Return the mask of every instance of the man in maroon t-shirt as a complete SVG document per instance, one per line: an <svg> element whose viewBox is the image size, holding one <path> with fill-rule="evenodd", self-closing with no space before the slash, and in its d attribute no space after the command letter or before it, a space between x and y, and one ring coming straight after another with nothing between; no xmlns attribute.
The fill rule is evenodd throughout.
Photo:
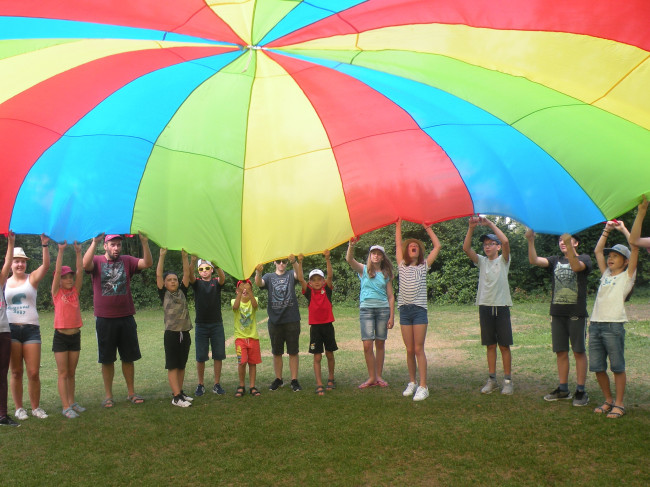
<svg viewBox="0 0 650 487"><path fill-rule="evenodd" d="M131 293L130 283L132 275L152 266L153 262L147 236L140 234L143 251L143 259L121 254L122 248L122 237L118 235L101 235L93 239L83 258L83 269L92 276L94 313L96 319L96 331L98 343L98 362L102 364L102 374L106 396L101 406L109 408L114 404L112 390L114 374L114 365L119 350L123 373L128 391L127 399L135 404L141 404L145 400L134 392L134 361L141 358L137 334L137 326L134 318L135 310ZM104 255L95 255L97 244L104 239Z"/></svg>

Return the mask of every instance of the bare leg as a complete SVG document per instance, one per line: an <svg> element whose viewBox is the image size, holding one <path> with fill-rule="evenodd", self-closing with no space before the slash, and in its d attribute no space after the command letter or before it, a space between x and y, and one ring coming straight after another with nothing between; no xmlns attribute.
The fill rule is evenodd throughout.
<svg viewBox="0 0 650 487"><path fill-rule="evenodd" d="M214 360L214 382L215 384L220 383L221 374L222 368L222 360Z"/></svg>
<svg viewBox="0 0 650 487"><path fill-rule="evenodd" d="M335 364L335 362L334 353L330 351L326 351L325 353L326 355L328 367L328 380L334 380Z"/></svg>
<svg viewBox="0 0 650 487"><path fill-rule="evenodd" d="M607 372L603 371L601 372L596 372L597 381L602 391L605 398L605 402L612 404L614 404L610 386L610 381Z"/></svg>
<svg viewBox="0 0 650 487"><path fill-rule="evenodd" d="M76 369L78 364L80 353L79 351L72 351L68 353L68 371L67 386L68 400L71 405L75 403L76 375Z"/></svg>
<svg viewBox="0 0 650 487"><path fill-rule="evenodd" d="M487 355L487 361L489 374L496 374L496 359L497 355L496 351L497 345L493 344L494 345L487 345L486 349Z"/></svg>
<svg viewBox="0 0 650 487"><path fill-rule="evenodd" d="M41 391L40 374L41 344L25 344L23 347L23 354L28 381L28 392L32 409L39 408Z"/></svg>
<svg viewBox="0 0 650 487"><path fill-rule="evenodd" d="M406 349L406 354L407 366L409 377L409 382L415 382L416 368L415 343L413 325L401 325L400 327L404 344Z"/></svg>
<svg viewBox="0 0 650 487"><path fill-rule="evenodd" d="M238 365L238 370L239 386L244 387L245 385L246 366L246 362Z"/></svg>
<svg viewBox="0 0 650 487"><path fill-rule="evenodd" d="M373 348L374 340L363 340L364 355L367 367L368 373L368 377L367 384L373 384L377 382L376 366L376 362Z"/></svg>
<svg viewBox="0 0 650 487"><path fill-rule="evenodd" d="M414 349L417 365L419 372L419 385L426 388L427 378L427 359L425 349L424 347L428 325L424 324L420 325L412 325L413 331L415 351ZM414 383L414 380L410 381Z"/></svg>
<svg viewBox="0 0 650 487"><path fill-rule="evenodd" d="M298 376L299 366L299 355L297 354L292 354L294 355L289 355L289 362L291 378L293 380L297 380Z"/></svg>
<svg viewBox="0 0 650 487"><path fill-rule="evenodd" d="M198 362L196 363L197 367L197 371L198 383L202 385L204 385L204 384L205 362Z"/></svg>
<svg viewBox="0 0 650 487"><path fill-rule="evenodd" d="M12 396L16 409L20 409L23 408L23 351L21 343L12 341L11 344L10 367L11 371L11 376L10 385Z"/></svg>
<svg viewBox="0 0 650 487"><path fill-rule="evenodd" d="M112 388L114 376L114 363L109 363L105 364L102 364L102 375L105 391L105 398L110 399L113 397Z"/></svg>
<svg viewBox="0 0 650 487"><path fill-rule="evenodd" d="M181 389L179 382L179 375L178 373L179 369L168 369L168 379L172 392L172 396L179 396Z"/></svg>
<svg viewBox="0 0 650 487"><path fill-rule="evenodd" d="M317 386L322 386L322 377L321 368L322 354L318 353L320 354L314 354L313 357L313 368L315 376Z"/></svg>
<svg viewBox="0 0 650 487"><path fill-rule="evenodd" d="M126 362L122 361L122 370L124 378L126 383L128 394L129 396L135 394L134 387L134 362Z"/></svg>
<svg viewBox="0 0 650 487"><path fill-rule="evenodd" d="M568 378L570 367L568 353L568 351L562 351L556 353L556 357L558 373L558 379L560 384L564 384L568 383Z"/></svg>
<svg viewBox="0 0 650 487"><path fill-rule="evenodd" d="M256 379L256 364L250 364L249 367L249 381L250 387L255 387Z"/></svg>
<svg viewBox="0 0 650 487"><path fill-rule="evenodd" d="M385 340L375 340L376 365L376 370L377 380L382 380L384 360L385 356Z"/></svg>
<svg viewBox="0 0 650 487"><path fill-rule="evenodd" d="M504 375L511 375L511 351L509 346L499 346L500 351L501 351L503 367L504 371Z"/></svg>
<svg viewBox="0 0 650 487"><path fill-rule="evenodd" d="M624 406L624 397L626 385L626 372L621 372L619 373L614 373L614 379L616 390L616 400L615 405L620 406Z"/></svg>
<svg viewBox="0 0 650 487"><path fill-rule="evenodd" d="M72 403L70 402L69 395L68 381L69 373L68 366L69 368L69 360L68 358L69 352L55 352L54 354L57 367L57 385L62 405L64 410L70 407Z"/></svg>
<svg viewBox="0 0 650 487"><path fill-rule="evenodd" d="M277 379L282 379L283 367L283 359L282 355L273 355L273 365L275 374Z"/></svg>
<svg viewBox="0 0 650 487"><path fill-rule="evenodd" d="M584 386L586 382L587 371L588 365L587 355L585 352L579 353L574 352L574 356L576 364L576 376L577 384Z"/></svg>

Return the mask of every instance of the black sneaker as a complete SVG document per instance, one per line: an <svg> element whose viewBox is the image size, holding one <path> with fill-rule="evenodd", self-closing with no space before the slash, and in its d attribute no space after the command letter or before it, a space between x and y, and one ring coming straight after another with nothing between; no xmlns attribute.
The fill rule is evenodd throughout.
<svg viewBox="0 0 650 487"><path fill-rule="evenodd" d="M578 406L576 407L585 406L589 403L589 397L586 391L576 391L574 394L573 403L572 401L573 406Z"/></svg>
<svg viewBox="0 0 650 487"><path fill-rule="evenodd" d="M559 387L555 389L555 390L548 394L543 397L544 400L551 402L563 399L571 399L572 397L571 393L567 390L568 391L564 391L559 388Z"/></svg>
<svg viewBox="0 0 650 487"><path fill-rule="evenodd" d="M214 384L212 392L219 395L223 395L227 393L226 392L221 386L220 383L215 383L217 384Z"/></svg>
<svg viewBox="0 0 650 487"><path fill-rule="evenodd" d="M297 392L302 390L302 388L299 383L297 379L292 379L291 382L291 387L293 392Z"/></svg>
<svg viewBox="0 0 650 487"><path fill-rule="evenodd" d="M18 427L21 425L15 421L9 416L8 415L1 418L0 419L0 426L5 426Z"/></svg>
<svg viewBox="0 0 650 487"><path fill-rule="evenodd" d="M179 394L183 400L190 402L193 401L193 398L185 394L183 390L181 390L180 394Z"/></svg>
<svg viewBox="0 0 650 487"><path fill-rule="evenodd" d="M276 391L278 388L283 387L284 383L282 379L278 378L276 378L271 384L269 387L269 390L274 391Z"/></svg>
<svg viewBox="0 0 650 487"><path fill-rule="evenodd" d="M198 396L202 396L205 392L205 388L203 384L198 384L195 391L195 396L200 397Z"/></svg>

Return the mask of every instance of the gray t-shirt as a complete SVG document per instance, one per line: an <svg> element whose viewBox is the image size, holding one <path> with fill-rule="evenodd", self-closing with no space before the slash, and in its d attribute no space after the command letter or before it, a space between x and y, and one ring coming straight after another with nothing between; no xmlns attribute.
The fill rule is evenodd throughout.
<svg viewBox="0 0 650 487"><path fill-rule="evenodd" d="M270 324L280 324L300 321L300 316L297 299L295 291L295 277L293 271L288 271L281 275L274 273L267 273L262 278L268 293L267 312Z"/></svg>
<svg viewBox="0 0 650 487"><path fill-rule="evenodd" d="M493 306L512 306L512 302L509 287L508 276L510 260L506 261L501 254L493 260L489 260L486 256L478 255L477 267L479 268L479 280L476 301L476 305Z"/></svg>
<svg viewBox="0 0 650 487"><path fill-rule="evenodd" d="M1 291L0 300L0 333L10 332L9 322L7 315L7 307L5 298L4 293L4 286Z"/></svg>

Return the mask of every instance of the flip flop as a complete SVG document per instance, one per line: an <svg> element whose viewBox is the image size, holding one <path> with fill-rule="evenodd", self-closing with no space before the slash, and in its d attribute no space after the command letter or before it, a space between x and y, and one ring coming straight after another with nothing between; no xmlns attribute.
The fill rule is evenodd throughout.
<svg viewBox="0 0 650 487"><path fill-rule="evenodd" d="M114 406L114 402L113 398L107 398L102 401L101 406L104 408L111 408Z"/></svg>
<svg viewBox="0 0 650 487"><path fill-rule="evenodd" d="M386 387L388 387L389 383L382 379L381 379L377 381L376 385L377 385L383 388Z"/></svg>
<svg viewBox="0 0 650 487"><path fill-rule="evenodd" d="M363 389L375 386L379 385L375 382L371 383L367 381L358 386L359 389Z"/></svg>
<svg viewBox="0 0 650 487"><path fill-rule="evenodd" d="M127 400L134 404L140 404L144 403L144 398L141 396L137 394L131 394L127 396Z"/></svg>

